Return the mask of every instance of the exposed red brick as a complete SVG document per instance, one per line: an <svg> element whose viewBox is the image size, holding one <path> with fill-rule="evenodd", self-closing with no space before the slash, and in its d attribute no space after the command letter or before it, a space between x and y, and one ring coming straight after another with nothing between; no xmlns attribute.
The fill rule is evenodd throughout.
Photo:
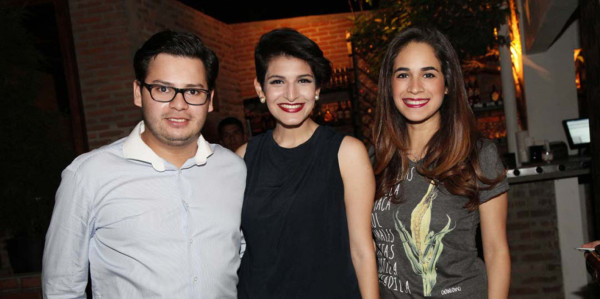
<svg viewBox="0 0 600 299"><path fill-rule="evenodd" d="M17 279L15 278L8 278L4 279L0 279L0 290L18 289L19 287L19 283Z"/></svg>
<svg viewBox="0 0 600 299"><path fill-rule="evenodd" d="M37 288L41 287L41 277L39 276L32 276L28 277L22 277L21 280L21 287L25 289L26 288Z"/></svg>
<svg viewBox="0 0 600 299"><path fill-rule="evenodd" d="M0 297L0 298L5 299L38 299L42 298L42 296L41 291L37 290L33 291L25 291L14 293L2 293Z"/></svg>

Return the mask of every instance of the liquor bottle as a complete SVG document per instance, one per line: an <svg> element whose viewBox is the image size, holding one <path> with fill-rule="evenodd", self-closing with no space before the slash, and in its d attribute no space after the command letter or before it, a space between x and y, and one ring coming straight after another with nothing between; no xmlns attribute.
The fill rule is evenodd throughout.
<svg viewBox="0 0 600 299"><path fill-rule="evenodd" d="M492 90L490 94L490 97L491 101L496 102L500 99L500 94L497 90L495 85L492 85Z"/></svg>
<svg viewBox="0 0 600 299"><path fill-rule="evenodd" d="M338 88L339 84L340 85L339 71L337 68L333 70L333 74L332 75L333 81L332 88Z"/></svg>
<svg viewBox="0 0 600 299"><path fill-rule="evenodd" d="M334 117L333 116L330 110L327 108L323 117L325 123L327 123L332 122Z"/></svg>
<svg viewBox="0 0 600 299"><path fill-rule="evenodd" d="M351 123L352 113L351 106L351 102L352 101L348 100L345 106L346 106L345 110L344 111L344 118L345 118L347 123Z"/></svg>

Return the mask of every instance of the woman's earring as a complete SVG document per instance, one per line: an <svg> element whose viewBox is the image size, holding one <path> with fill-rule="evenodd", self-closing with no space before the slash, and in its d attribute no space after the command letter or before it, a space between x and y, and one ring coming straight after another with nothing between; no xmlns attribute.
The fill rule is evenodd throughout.
<svg viewBox="0 0 600 299"><path fill-rule="evenodd" d="M315 101L318 101L319 100L319 96L317 93L315 96Z"/></svg>
<svg viewBox="0 0 600 299"><path fill-rule="evenodd" d="M266 98L263 96L261 97L259 97L260 102L263 104L266 102Z"/></svg>

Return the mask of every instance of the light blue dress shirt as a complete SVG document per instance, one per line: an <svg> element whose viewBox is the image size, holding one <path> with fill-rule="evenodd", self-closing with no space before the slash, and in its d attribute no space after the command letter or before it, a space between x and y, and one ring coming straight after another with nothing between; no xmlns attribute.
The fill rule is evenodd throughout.
<svg viewBox="0 0 600 299"><path fill-rule="evenodd" d="M93 298L236 298L237 271L240 260L240 219L246 175L245 164L241 158L220 146L208 143L200 136L196 155L185 162L180 169L160 158L143 142L140 135L145 130L141 121L129 136L113 143L79 156L63 171L61 184L57 192L53 216L46 238L43 262L42 284L45 298L84 298L90 264Z"/></svg>

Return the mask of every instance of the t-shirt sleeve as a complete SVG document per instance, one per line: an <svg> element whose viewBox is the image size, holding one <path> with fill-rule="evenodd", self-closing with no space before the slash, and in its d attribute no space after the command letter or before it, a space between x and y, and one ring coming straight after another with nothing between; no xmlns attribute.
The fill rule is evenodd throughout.
<svg viewBox="0 0 600 299"><path fill-rule="evenodd" d="M485 177L489 179L496 179L499 175L504 178L491 189L484 189L489 186L481 182L479 182L480 187L485 188L479 192L480 203L483 203L509 190L509 187L506 176L504 167L498 153L496 145L491 140L484 140L481 149L479 156L479 165Z"/></svg>

